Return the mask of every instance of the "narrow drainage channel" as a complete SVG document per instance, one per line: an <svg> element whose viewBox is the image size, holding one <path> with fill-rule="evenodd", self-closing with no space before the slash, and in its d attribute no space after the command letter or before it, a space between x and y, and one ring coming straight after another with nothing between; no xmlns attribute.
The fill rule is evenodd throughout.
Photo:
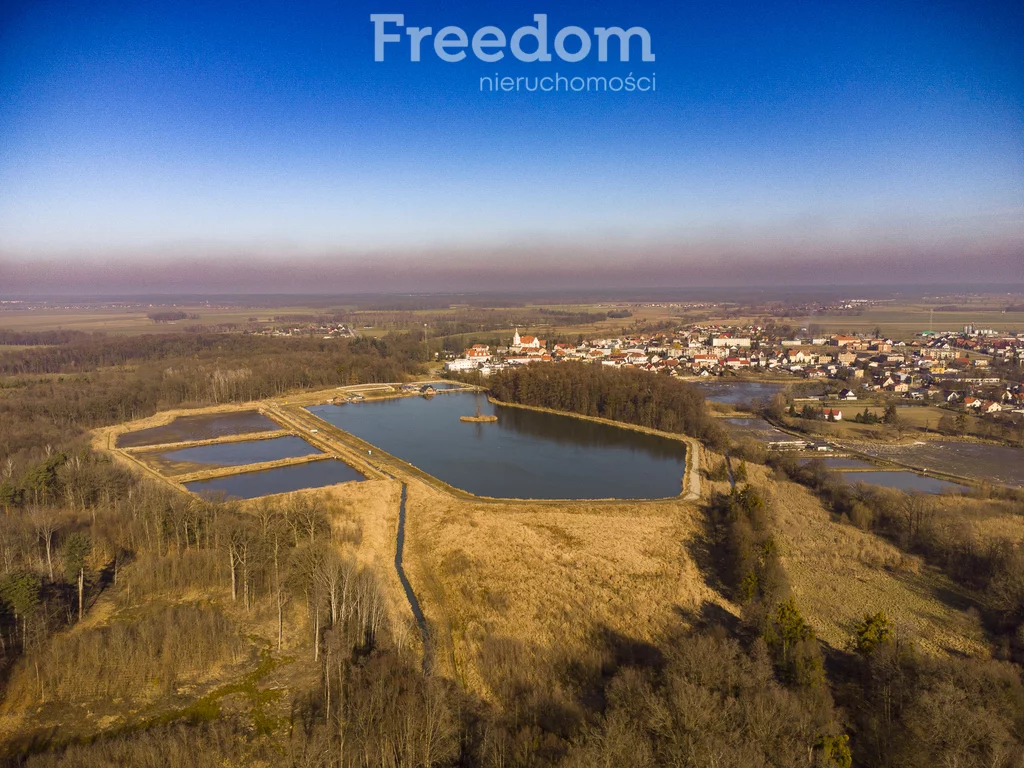
<svg viewBox="0 0 1024 768"><path fill-rule="evenodd" d="M404 482L402 486L397 535L397 541L395 559L395 567L412 612L422 635L423 647L423 666L424 672L429 672L430 658L430 640L428 627L420 605L403 568L403 556L405 532L407 486Z"/></svg>

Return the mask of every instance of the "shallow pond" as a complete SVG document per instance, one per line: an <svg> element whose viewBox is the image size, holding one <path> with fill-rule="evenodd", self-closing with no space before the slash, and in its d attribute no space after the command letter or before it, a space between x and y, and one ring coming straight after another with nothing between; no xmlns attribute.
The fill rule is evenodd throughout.
<svg viewBox="0 0 1024 768"><path fill-rule="evenodd" d="M470 393L455 393L434 399L404 398L355 404L313 406L308 409L312 414L413 465L455 487L477 495L504 498L563 499L646 499L679 496L686 463L686 444L680 441L567 416L492 405L483 397ZM478 405L482 414L498 415L497 423L464 423L458 417L474 415Z"/></svg>
<svg viewBox="0 0 1024 768"><path fill-rule="evenodd" d="M708 401L726 404L736 405L763 400L768 401L778 392L782 391L786 386L785 384L768 382L716 380L695 382L694 386L701 390Z"/></svg>
<svg viewBox="0 0 1024 768"><path fill-rule="evenodd" d="M239 466L307 456L319 453L318 449L299 437L290 435L284 437L213 444L187 448L157 454L153 457L160 462L224 466Z"/></svg>
<svg viewBox="0 0 1024 768"><path fill-rule="evenodd" d="M968 477L992 483L1020 487L1024 486L1024 450L1007 446L951 441L928 441L920 444L904 446L871 446L859 448L865 453L892 458L897 461L916 467Z"/></svg>
<svg viewBox="0 0 1024 768"><path fill-rule="evenodd" d="M867 484L893 488L904 491L915 491L923 493L932 494L954 491L969 490L963 486L933 477L920 475L913 471L889 471L842 472L838 473L849 483L855 483L862 482Z"/></svg>
<svg viewBox="0 0 1024 768"><path fill-rule="evenodd" d="M762 442L791 441L801 439L788 434L776 428L761 418L750 417L752 418L731 418L723 420L727 429L734 438L745 437L751 437Z"/></svg>
<svg viewBox="0 0 1024 768"><path fill-rule="evenodd" d="M210 439L234 435L277 430L281 427L265 416L256 411L242 411L238 412L179 416L168 424L119 435L116 443L118 447L134 447Z"/></svg>
<svg viewBox="0 0 1024 768"><path fill-rule="evenodd" d="M334 459L326 459L299 464L187 483L185 487L194 493L214 496L223 495L228 498L247 499L311 488L318 488L351 481L360 481L366 479L363 475L342 461Z"/></svg>
<svg viewBox="0 0 1024 768"><path fill-rule="evenodd" d="M829 470L873 470L876 465L866 461L851 458L835 457L836 458L816 459L806 459L803 463L811 461L821 461Z"/></svg>

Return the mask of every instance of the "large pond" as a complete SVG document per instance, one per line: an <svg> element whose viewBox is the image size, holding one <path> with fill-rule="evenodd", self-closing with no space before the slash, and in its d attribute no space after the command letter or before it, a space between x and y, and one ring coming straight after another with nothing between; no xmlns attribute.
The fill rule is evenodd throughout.
<svg viewBox="0 0 1024 768"><path fill-rule="evenodd" d="M1024 486L1024 450L1007 446L951 441L928 441L919 444L902 446L872 445L859 448L865 453L890 458L902 463L924 469L953 474L993 483L1020 487Z"/></svg>
<svg viewBox="0 0 1024 768"><path fill-rule="evenodd" d="M734 405L750 403L762 400L769 400L777 393L783 390L787 385L779 383L748 381L715 380L695 382L694 386L701 390L707 400L720 403Z"/></svg>
<svg viewBox="0 0 1024 768"><path fill-rule="evenodd" d="M318 488L351 481L360 481L366 479L363 475L342 461L334 459L325 459L311 462L187 483L185 488L200 495L219 496L245 499L312 488Z"/></svg>
<svg viewBox="0 0 1024 768"><path fill-rule="evenodd" d="M893 488L908 492L919 492L929 494L935 494L950 491L957 491L970 490L963 486L933 477L920 475L912 471L889 471L839 472L847 482L854 483L862 482L867 484Z"/></svg>
<svg viewBox="0 0 1024 768"><path fill-rule="evenodd" d="M565 499L646 499L679 496L685 468L685 442L562 415L490 405L481 395L456 393L432 399L405 398L355 404L312 406L309 411L324 420L456 487L477 495L504 498ZM478 405L482 414L498 415L496 423L468 423L459 421L461 415L473 415Z"/></svg>
<svg viewBox="0 0 1024 768"><path fill-rule="evenodd" d="M307 456L319 453L318 449L299 437L293 435L259 440L250 440L213 444L187 448L157 454L153 457L159 461L178 464L197 464L219 466L239 466Z"/></svg>
<svg viewBox="0 0 1024 768"><path fill-rule="evenodd" d="M205 414L177 417L168 424L123 434L117 438L117 447L134 447L210 439L234 435L276 430L281 428L275 422L256 411L240 411L229 413Z"/></svg>

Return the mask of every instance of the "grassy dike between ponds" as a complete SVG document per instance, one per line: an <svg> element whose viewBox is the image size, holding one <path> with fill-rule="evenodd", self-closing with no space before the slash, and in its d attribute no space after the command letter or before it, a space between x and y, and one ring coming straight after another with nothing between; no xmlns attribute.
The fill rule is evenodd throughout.
<svg viewBox="0 0 1024 768"><path fill-rule="evenodd" d="M243 433L203 439L180 441L169 443L157 443L150 445L118 447L118 450L134 454L164 453L187 448L202 447L208 445L238 442L248 442L274 439L291 435L291 431L284 429Z"/></svg>

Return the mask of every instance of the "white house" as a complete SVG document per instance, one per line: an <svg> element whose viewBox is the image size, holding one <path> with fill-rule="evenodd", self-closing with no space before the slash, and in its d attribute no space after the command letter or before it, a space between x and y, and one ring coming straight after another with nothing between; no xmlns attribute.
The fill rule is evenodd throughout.
<svg viewBox="0 0 1024 768"><path fill-rule="evenodd" d="M445 369L448 371L467 371L476 369L478 366L478 361L465 358L459 358L445 363Z"/></svg>
<svg viewBox="0 0 1024 768"><path fill-rule="evenodd" d="M718 337L712 337L712 347L724 347L749 348L751 345L751 338Z"/></svg>

